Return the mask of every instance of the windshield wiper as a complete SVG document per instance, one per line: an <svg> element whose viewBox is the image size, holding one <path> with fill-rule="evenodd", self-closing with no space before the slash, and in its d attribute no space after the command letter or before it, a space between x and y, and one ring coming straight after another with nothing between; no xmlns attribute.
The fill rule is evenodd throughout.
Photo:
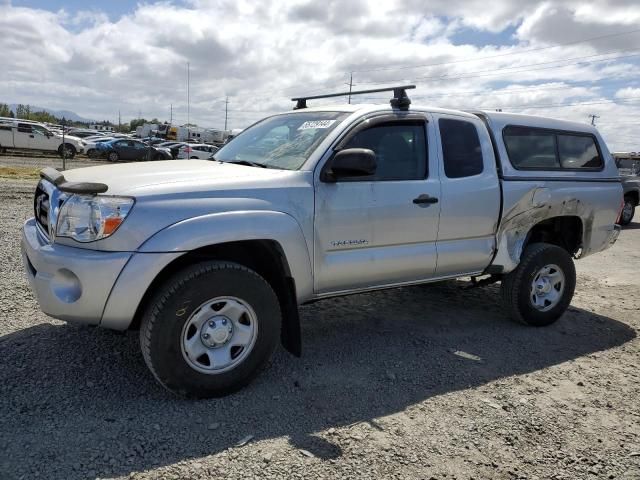
<svg viewBox="0 0 640 480"><path fill-rule="evenodd" d="M235 164L242 165L257 167L264 168L275 168L268 165L257 162L254 162L246 160L236 160L232 161L222 161L225 163Z"/></svg>

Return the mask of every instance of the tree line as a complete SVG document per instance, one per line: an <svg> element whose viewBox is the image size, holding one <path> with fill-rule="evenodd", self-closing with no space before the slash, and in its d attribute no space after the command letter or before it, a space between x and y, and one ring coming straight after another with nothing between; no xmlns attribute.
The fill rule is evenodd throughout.
<svg viewBox="0 0 640 480"><path fill-rule="evenodd" d="M37 111L31 106L27 104L17 104L14 112L7 103L0 103L0 117L5 117L29 120L46 123L61 124L63 119L45 111ZM145 123L161 123L155 118L152 120L141 119L134 119L130 122L120 124L119 131L124 132L135 130L136 127ZM66 125L77 127L88 127L90 123L86 122L71 121L66 118ZM118 130L117 126L111 122L107 121L97 122L102 125L114 126Z"/></svg>

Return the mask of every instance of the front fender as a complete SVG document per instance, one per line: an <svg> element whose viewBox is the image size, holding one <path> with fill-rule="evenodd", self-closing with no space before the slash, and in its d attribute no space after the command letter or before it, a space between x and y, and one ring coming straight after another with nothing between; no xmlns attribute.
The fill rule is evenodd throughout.
<svg viewBox="0 0 640 480"><path fill-rule="evenodd" d="M187 252L200 248L223 243L246 240L274 240L280 245L287 261L292 276L296 283L297 298L299 303L309 299L313 292L313 282L311 262L306 240L299 224L290 214L274 211L243 211L215 213L192 218L175 223L156 233L138 248L139 253L168 253Z"/></svg>

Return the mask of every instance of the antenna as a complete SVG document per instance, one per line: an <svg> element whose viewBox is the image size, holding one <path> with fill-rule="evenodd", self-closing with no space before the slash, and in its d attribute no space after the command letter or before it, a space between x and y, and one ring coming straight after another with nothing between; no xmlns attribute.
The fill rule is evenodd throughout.
<svg viewBox="0 0 640 480"><path fill-rule="evenodd" d="M344 92L330 94L292 98L291 100L297 102L293 110L307 108L306 100L307 100L347 96L363 94L393 91L394 96L390 101L392 108L396 108L405 111L409 109L411 102L405 91L411 89L415 89L416 85L403 85L405 86L400 86L376 89Z"/></svg>
<svg viewBox="0 0 640 480"><path fill-rule="evenodd" d="M591 125L594 126L595 126L595 119L600 117L599 115L591 114L589 116L591 119Z"/></svg>

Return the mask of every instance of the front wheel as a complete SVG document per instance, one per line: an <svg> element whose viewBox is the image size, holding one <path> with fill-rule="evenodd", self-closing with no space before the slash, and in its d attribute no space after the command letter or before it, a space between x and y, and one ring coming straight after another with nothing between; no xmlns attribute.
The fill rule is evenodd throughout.
<svg viewBox="0 0 640 480"><path fill-rule="evenodd" d="M76 150L74 146L70 144L65 144L60 146L58 152L61 158L62 157L70 159L73 159L76 154Z"/></svg>
<svg viewBox="0 0 640 480"><path fill-rule="evenodd" d="M545 326L554 323L567 309L573 296L576 280L575 266L570 255L566 250L554 245L543 243L535 243L528 246L523 253L518 267L503 278L501 288L503 303L509 314L513 319L527 325L536 326Z"/></svg>
<svg viewBox="0 0 640 480"><path fill-rule="evenodd" d="M140 331L140 343L145 362L159 383L169 390L181 396L199 398L218 397L234 392L248 383L268 361L280 339L281 313L277 297L268 282L252 270L236 263L211 261L194 265L173 276L158 290L145 312Z"/></svg>
<svg viewBox="0 0 640 480"><path fill-rule="evenodd" d="M624 204L620 219L621 225L625 226L631 223L635 213L635 204L632 198L628 197L624 197Z"/></svg>
<svg viewBox="0 0 640 480"><path fill-rule="evenodd" d="M109 153L107 157L108 161L112 162L116 162L119 160L119 156L117 152L113 151Z"/></svg>

